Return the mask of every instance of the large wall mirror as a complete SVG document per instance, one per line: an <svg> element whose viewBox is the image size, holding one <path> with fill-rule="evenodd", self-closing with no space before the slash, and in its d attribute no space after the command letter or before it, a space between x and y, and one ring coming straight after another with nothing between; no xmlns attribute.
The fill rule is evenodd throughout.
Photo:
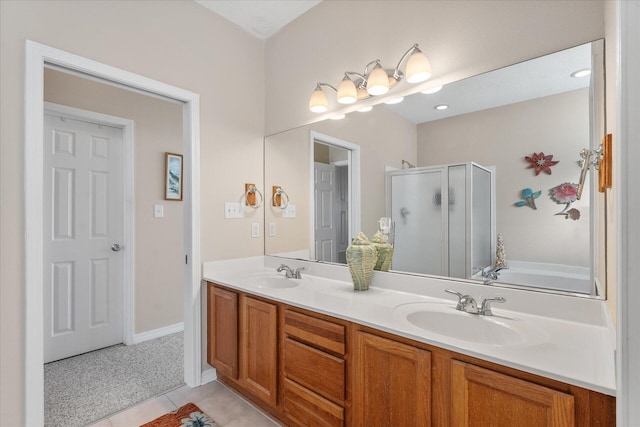
<svg viewBox="0 0 640 427"><path fill-rule="evenodd" d="M344 264L344 248L360 230L370 237L379 229L380 217L392 218L395 253L391 271L402 274L422 274L535 290L598 298L605 296L604 271L604 197L597 192L597 172L591 167L580 198L574 192L581 178L580 151L598 147L604 134L604 40L599 40L445 85L441 90L416 92L397 104L379 103L370 112L352 112L341 120L326 120L265 137L265 189L270 196L273 186L286 190L286 203L265 203L265 254ZM495 270L496 256L506 258L507 268Z"/></svg>

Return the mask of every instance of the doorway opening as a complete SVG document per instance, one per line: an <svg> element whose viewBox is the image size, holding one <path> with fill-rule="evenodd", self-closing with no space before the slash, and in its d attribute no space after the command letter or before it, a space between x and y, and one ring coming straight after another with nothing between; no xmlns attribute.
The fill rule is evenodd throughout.
<svg viewBox="0 0 640 427"><path fill-rule="evenodd" d="M359 145L311 130L310 137L310 169L311 173L310 184L310 194L313 194L313 210L310 216L311 220L310 253L311 259L320 261L346 264L346 250L351 241L360 230L360 149Z"/></svg>
<svg viewBox="0 0 640 427"><path fill-rule="evenodd" d="M183 270L184 350L184 380L191 388L201 384L201 344L200 243L199 95L195 93L57 49L27 40L26 45L25 110L25 299L26 324L25 336L25 392L26 398L24 419L26 425L44 425L43 306L43 174L44 66L59 68L107 83L182 103L183 126L182 133L184 159L183 194L184 203L183 240L185 264Z"/></svg>

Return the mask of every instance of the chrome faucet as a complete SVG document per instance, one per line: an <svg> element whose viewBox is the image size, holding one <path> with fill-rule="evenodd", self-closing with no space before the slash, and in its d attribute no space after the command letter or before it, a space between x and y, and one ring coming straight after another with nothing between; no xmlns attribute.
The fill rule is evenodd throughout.
<svg viewBox="0 0 640 427"><path fill-rule="evenodd" d="M304 267L300 267L293 269L285 264L281 264L280 267L278 267L276 271L279 272L285 271L285 274L287 278L301 279L302 278L301 273L304 269Z"/></svg>
<svg viewBox="0 0 640 427"><path fill-rule="evenodd" d="M497 280L499 275L498 272L502 270L508 268L506 267L488 267L487 270L483 269L481 274L483 278L491 280Z"/></svg>
<svg viewBox="0 0 640 427"><path fill-rule="evenodd" d="M504 303L508 300L502 297L495 297L485 298L482 302L479 310L474 298L469 295L464 295L455 291L446 289L445 292L458 296L458 302L456 308L457 310L472 314L488 316L493 316L490 304L494 302Z"/></svg>

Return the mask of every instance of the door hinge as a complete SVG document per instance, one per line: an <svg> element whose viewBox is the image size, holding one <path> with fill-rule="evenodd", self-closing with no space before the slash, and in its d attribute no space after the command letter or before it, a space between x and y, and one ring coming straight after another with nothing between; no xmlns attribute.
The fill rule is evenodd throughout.
<svg viewBox="0 0 640 427"><path fill-rule="evenodd" d="M188 254L186 254L185 257L185 264L188 264Z"/></svg>

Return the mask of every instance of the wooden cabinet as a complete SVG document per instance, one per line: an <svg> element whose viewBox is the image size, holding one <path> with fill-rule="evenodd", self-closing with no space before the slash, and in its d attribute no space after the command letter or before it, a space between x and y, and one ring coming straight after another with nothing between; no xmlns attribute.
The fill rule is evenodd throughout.
<svg viewBox="0 0 640 427"><path fill-rule="evenodd" d="M277 344L278 340L277 331L277 305L242 294L240 298L241 316L240 321L241 329L240 333L241 341L239 381L245 388L264 401L274 406L277 404L278 351Z"/></svg>
<svg viewBox="0 0 640 427"><path fill-rule="evenodd" d="M241 386L255 397L273 406L277 405L278 387L278 324L277 305L251 296L209 283L207 300L208 314L208 327L207 362L218 370L218 375L224 382L226 377L233 381L232 385Z"/></svg>
<svg viewBox="0 0 640 427"><path fill-rule="evenodd" d="M345 421L345 409L346 386L345 377L346 363L344 359L346 334L344 325L286 308L284 318L282 353L283 351L283 376L284 380L283 407L288 423L297 426L315 426L338 427L343 426Z"/></svg>
<svg viewBox="0 0 640 427"><path fill-rule="evenodd" d="M233 379L238 379L238 293L208 284L207 306L208 310L207 315L208 336L207 349L207 362L217 369L218 373L225 375Z"/></svg>
<svg viewBox="0 0 640 427"><path fill-rule="evenodd" d="M431 362L430 353L422 349L361 331L355 333L353 392L353 414L354 426L431 426L430 408L431 404L430 380Z"/></svg>
<svg viewBox="0 0 640 427"><path fill-rule="evenodd" d="M266 412L290 426L342 427L347 426L422 426L449 427L453 426L538 427L556 426L569 427L615 426L615 398L582 388L440 348L369 327L305 310L210 283L208 287L208 328L207 361L217 369L220 381L232 387Z"/></svg>
<svg viewBox="0 0 640 427"><path fill-rule="evenodd" d="M574 399L572 395L460 361L452 360L452 427L481 426L508 427L564 427L575 426L575 410Z"/></svg>

